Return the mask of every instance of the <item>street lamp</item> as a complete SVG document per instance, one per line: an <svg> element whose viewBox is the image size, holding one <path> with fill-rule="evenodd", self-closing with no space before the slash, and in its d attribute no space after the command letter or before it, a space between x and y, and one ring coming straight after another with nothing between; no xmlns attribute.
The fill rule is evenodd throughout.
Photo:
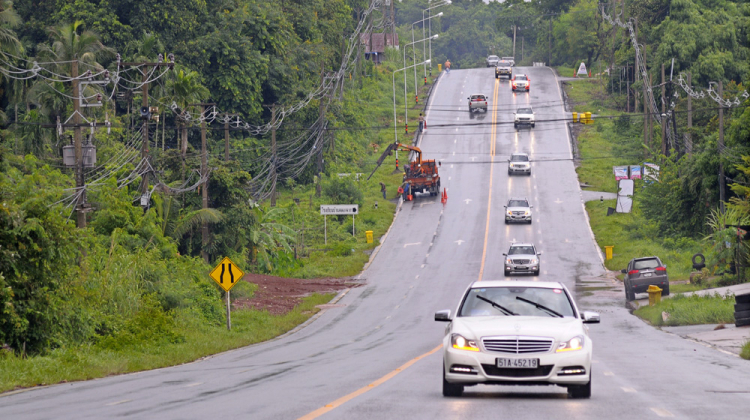
<svg viewBox="0 0 750 420"><path fill-rule="evenodd" d="M395 91L395 74L400 71L404 71L411 68L416 66L429 64L430 60L429 59L422 62L413 64L413 65L402 68L394 71L392 76L393 92L393 102L394 124L394 134L395 142L398 143L397 130L396 108ZM398 158L398 150L396 150L396 158ZM405 123L406 125L406 118Z"/></svg>
<svg viewBox="0 0 750 420"><path fill-rule="evenodd" d="M424 29L424 21L429 20L435 17L439 17L443 15L443 12L441 12L436 15L433 15L419 21L412 23L412 43L415 43L414 34L414 25L421 22ZM417 81L416 72L416 66L414 69L415 89L416 92ZM416 62L416 56L415 49L413 46L413 62ZM427 58L425 53L423 50L423 58ZM426 81L426 69L425 71L425 83ZM424 37L424 32L423 35Z"/></svg>
<svg viewBox="0 0 750 420"><path fill-rule="evenodd" d="M423 20L425 20L425 12L437 7L453 4L451 0L445 0L442 2L434 6L423 9ZM429 20L429 36L431 36L431 20ZM431 60L431 42L430 42L429 56L429 60ZM423 26L423 37L426 36L425 32L424 23ZM426 55L426 51L423 46L423 54ZM426 65L425 68L425 77L427 76ZM430 66L430 76L431 74L431 64Z"/></svg>
<svg viewBox="0 0 750 420"><path fill-rule="evenodd" d="M438 34L437 34L429 38L421 39L423 40L414 41L411 43L405 44L403 48L403 65L406 66L406 62L405 60L407 47L410 45L413 45L417 43L422 42L429 40L438 38ZM415 98L416 102L418 103L417 89L416 66L414 66L414 76ZM406 102L406 72L404 72L404 78L405 98ZM413 62L416 63L416 58L414 54ZM413 46L413 52L415 49Z"/></svg>

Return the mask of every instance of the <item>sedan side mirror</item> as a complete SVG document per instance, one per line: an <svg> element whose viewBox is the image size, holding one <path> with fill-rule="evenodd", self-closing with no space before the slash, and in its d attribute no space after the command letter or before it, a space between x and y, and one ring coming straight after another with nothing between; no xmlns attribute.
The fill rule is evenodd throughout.
<svg viewBox="0 0 750 420"><path fill-rule="evenodd" d="M468 97L466 98L470 100L472 98Z"/></svg>
<svg viewBox="0 0 750 420"><path fill-rule="evenodd" d="M501 255L506 256L507 256L507 253L504 253Z"/></svg>
<svg viewBox="0 0 750 420"><path fill-rule="evenodd" d="M600 323L600 314L596 312L588 311L583 311L580 316L583 321L583 323Z"/></svg>
<svg viewBox="0 0 750 420"><path fill-rule="evenodd" d="M450 314L450 310L442 310L435 313L434 318L435 321L444 322L449 322L451 321Z"/></svg>
<svg viewBox="0 0 750 420"><path fill-rule="evenodd" d="M539 256L542 255L542 254L541 250L540 252L537 252L538 257Z"/></svg>
<svg viewBox="0 0 750 420"><path fill-rule="evenodd" d="M529 208L533 208L533 205L530 205Z"/></svg>
<svg viewBox="0 0 750 420"><path fill-rule="evenodd" d="M620 269L621 273L625 274L627 273L627 269L621 269L621 271Z"/></svg>

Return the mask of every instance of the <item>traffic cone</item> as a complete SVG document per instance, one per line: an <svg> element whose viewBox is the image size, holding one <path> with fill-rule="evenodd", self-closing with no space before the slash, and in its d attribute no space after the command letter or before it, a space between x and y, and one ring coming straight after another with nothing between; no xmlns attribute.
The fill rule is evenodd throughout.
<svg viewBox="0 0 750 420"><path fill-rule="evenodd" d="M589 69L589 72L588 77L591 78L591 72Z"/></svg>
<svg viewBox="0 0 750 420"><path fill-rule="evenodd" d="M447 193L444 187L444 191L442 195L441 201L444 205L447 201Z"/></svg>
<svg viewBox="0 0 750 420"><path fill-rule="evenodd" d="M413 197L412 194L408 194L407 197L407 201L412 201Z"/></svg>

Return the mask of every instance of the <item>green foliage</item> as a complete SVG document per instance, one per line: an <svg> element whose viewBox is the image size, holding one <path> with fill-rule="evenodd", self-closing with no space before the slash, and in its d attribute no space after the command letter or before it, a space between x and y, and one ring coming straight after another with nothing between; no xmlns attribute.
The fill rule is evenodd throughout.
<svg viewBox="0 0 750 420"><path fill-rule="evenodd" d="M741 349L740 353L740 357L746 360L750 360L750 340L748 340L748 341L744 343Z"/></svg>
<svg viewBox="0 0 750 420"><path fill-rule="evenodd" d="M361 205L363 201L363 194L353 180L349 177L333 177L323 183L323 193L330 198L332 204L357 204Z"/></svg>
<svg viewBox="0 0 750 420"><path fill-rule="evenodd" d="M707 324L733 323L734 319L734 310L733 306L735 302L733 295L722 296L716 294L704 296L694 295L689 296L681 295L676 295L670 298L663 298L659 304L652 306L646 306L636 309L633 314L649 321L652 325L661 326L673 326ZM669 314L667 321L663 319L662 312Z"/></svg>

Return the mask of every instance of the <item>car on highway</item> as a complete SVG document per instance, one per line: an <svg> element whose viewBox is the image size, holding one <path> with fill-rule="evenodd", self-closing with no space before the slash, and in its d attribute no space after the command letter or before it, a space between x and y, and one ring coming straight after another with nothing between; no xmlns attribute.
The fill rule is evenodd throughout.
<svg viewBox="0 0 750 420"><path fill-rule="evenodd" d="M531 209L533 208L525 198L511 198L505 206L505 223L507 224L513 222L522 222L530 224L532 223L532 213Z"/></svg>
<svg viewBox="0 0 750 420"><path fill-rule="evenodd" d="M470 113L476 110L482 110L487 112L488 108L488 100L486 95L482 94L474 94L467 98L469 101L468 105Z"/></svg>
<svg viewBox="0 0 750 420"><path fill-rule="evenodd" d="M507 77L509 80L512 76L512 67L510 63L506 60L502 60L498 62L495 68L495 78L497 79L503 77Z"/></svg>
<svg viewBox="0 0 750 420"><path fill-rule="evenodd" d="M656 256L633 258L629 263L627 268L620 271L625 275L623 280L624 284L626 300L629 301L635 300L635 293L645 293L650 285L655 285L662 289L662 296L669 296L669 283L666 265Z"/></svg>
<svg viewBox="0 0 750 420"><path fill-rule="evenodd" d="M504 60L509 62L511 66L515 66L515 58L513 57L502 57L501 60Z"/></svg>
<svg viewBox="0 0 750 420"><path fill-rule="evenodd" d="M517 110L514 114L514 128L517 128L521 125L528 125L534 128L535 126L535 115L531 106L525 106L517 109Z"/></svg>
<svg viewBox="0 0 750 420"><path fill-rule="evenodd" d="M530 86L530 79L524 74L516 74L511 80L511 87L513 92L519 90L529 92Z"/></svg>
<svg viewBox="0 0 750 420"><path fill-rule="evenodd" d="M519 173L522 174L531 175L531 171L529 155L526 153L513 153L509 159L508 171L508 175L511 175Z"/></svg>
<svg viewBox="0 0 750 420"><path fill-rule="evenodd" d="M486 62L487 67L492 67L496 66L500 59L498 56L494 55L491 55L487 57Z"/></svg>
<svg viewBox="0 0 750 420"><path fill-rule="evenodd" d="M540 270L540 260L541 252L538 252L535 246L530 243L514 243L510 245L508 252L501 255L505 256L504 273L505 276L509 276L513 273L530 273L538 277Z"/></svg>
<svg viewBox="0 0 750 420"><path fill-rule="evenodd" d="M437 311L434 317L435 321L448 322L443 339L443 377L442 394L447 397L461 396L466 387L479 384L494 385L555 385L567 388L568 395L573 398L591 398L591 372L593 344L585 324L600 323L600 316L597 312L579 311L569 290L559 282L509 281L481 281L472 283L463 294L454 316L447 310Z"/></svg>

